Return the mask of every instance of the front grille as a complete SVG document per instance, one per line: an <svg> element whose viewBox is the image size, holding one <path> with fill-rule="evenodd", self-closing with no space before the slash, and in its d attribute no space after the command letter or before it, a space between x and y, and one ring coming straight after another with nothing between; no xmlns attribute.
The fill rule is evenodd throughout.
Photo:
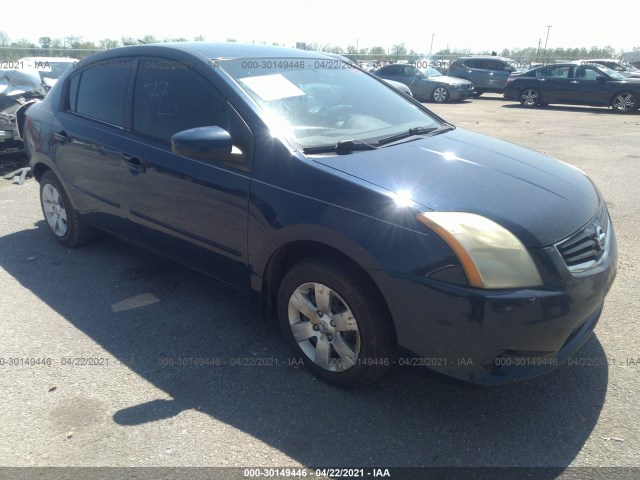
<svg viewBox="0 0 640 480"><path fill-rule="evenodd" d="M568 238L557 244L556 247L570 270L581 270L589 268L599 261L606 253L608 244L609 224L609 220L606 208L603 206L588 224L580 230Z"/></svg>

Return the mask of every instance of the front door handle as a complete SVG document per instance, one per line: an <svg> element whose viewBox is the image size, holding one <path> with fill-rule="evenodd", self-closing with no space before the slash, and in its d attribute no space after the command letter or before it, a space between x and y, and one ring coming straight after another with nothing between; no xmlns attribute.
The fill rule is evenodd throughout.
<svg viewBox="0 0 640 480"><path fill-rule="evenodd" d="M577 81L574 80L569 82L572 84L577 84L581 82Z"/></svg>
<svg viewBox="0 0 640 480"><path fill-rule="evenodd" d="M131 173L135 175L146 172L147 169L138 158L133 156L123 155L122 159L121 164L130 170Z"/></svg>

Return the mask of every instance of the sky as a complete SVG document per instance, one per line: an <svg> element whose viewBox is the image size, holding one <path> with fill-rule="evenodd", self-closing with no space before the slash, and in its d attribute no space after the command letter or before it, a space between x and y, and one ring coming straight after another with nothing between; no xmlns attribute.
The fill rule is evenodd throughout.
<svg viewBox="0 0 640 480"><path fill-rule="evenodd" d="M474 52L531 47L544 46L548 32L548 48L571 47L612 46L616 50L629 51L640 44L640 40L633 22L640 12L639 0L610 0L606 2L570 2L559 0L537 0L531 3L497 0L457 0L448 2L400 0L394 2L370 0L322 0L316 1L270 0L247 0L198 2L187 0L167 3L154 0L59 1L54 9L50 0L29 0L25 21L18 21L6 12L0 21L0 31L7 33L12 41L24 39L37 43L39 37L63 38L72 35L94 43L105 38L120 40L123 36L138 38L151 34L160 39L184 37L190 40L201 34L208 41L224 41L230 37L242 42L274 42L292 47L297 42L328 44L345 48L350 44L361 48L381 46L387 49L395 44L404 43L406 47L420 53L435 52L446 47Z"/></svg>

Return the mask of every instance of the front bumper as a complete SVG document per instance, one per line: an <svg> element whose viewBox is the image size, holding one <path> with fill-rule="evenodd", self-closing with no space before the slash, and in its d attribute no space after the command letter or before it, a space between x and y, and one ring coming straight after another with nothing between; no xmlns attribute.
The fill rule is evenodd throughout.
<svg viewBox="0 0 640 480"><path fill-rule="evenodd" d="M457 286L411 274L378 273L376 280L381 287L394 319L400 350L399 364L426 367L445 375L475 384L494 385L526 379L548 372L563 362L585 342L593 330L601 314L605 298L615 278L617 259L617 244L612 227L606 253L601 263L586 272L571 273L555 246L534 250L532 255L542 275L544 286L537 289L505 290L487 290Z"/></svg>
<svg viewBox="0 0 640 480"><path fill-rule="evenodd" d="M458 101L467 99L472 98L475 92L473 89L458 89L454 87L450 89L450 96L451 100Z"/></svg>

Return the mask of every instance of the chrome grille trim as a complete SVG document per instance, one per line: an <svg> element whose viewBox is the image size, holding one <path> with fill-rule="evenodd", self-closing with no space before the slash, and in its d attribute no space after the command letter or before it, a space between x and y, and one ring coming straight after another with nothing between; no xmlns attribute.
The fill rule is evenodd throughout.
<svg viewBox="0 0 640 480"><path fill-rule="evenodd" d="M567 238L559 242L554 245L566 264L570 272L574 273L578 273L586 271L596 267L605 261L608 255L610 242L610 237L609 233L612 229L611 222L606 207L603 205L595 216L582 228ZM600 244L598 237L604 235L604 243Z"/></svg>

